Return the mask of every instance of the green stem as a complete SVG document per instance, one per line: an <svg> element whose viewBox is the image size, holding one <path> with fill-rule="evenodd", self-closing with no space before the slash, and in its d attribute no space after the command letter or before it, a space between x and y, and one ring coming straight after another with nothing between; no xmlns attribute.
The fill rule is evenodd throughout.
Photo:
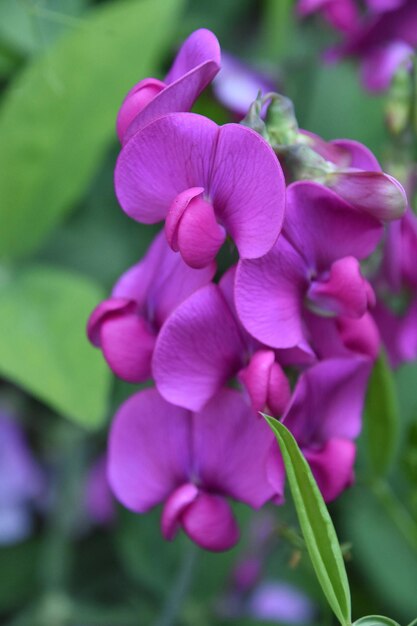
<svg viewBox="0 0 417 626"><path fill-rule="evenodd" d="M159 617L153 626L174 626L177 622L177 618L180 613L185 600L187 596L192 582L198 551L197 545L190 544L184 555L177 577L167 597L166 602Z"/></svg>
<svg viewBox="0 0 417 626"><path fill-rule="evenodd" d="M408 511L392 490L388 483L382 481L378 481L371 484L371 489L374 495L387 513L396 526L399 531L410 546L417 552L417 526L414 520Z"/></svg>
<svg viewBox="0 0 417 626"><path fill-rule="evenodd" d="M261 37L262 47L267 58L271 59L275 62L283 57L286 51L288 38L291 34L293 4L292 0L267 0L264 5L264 11Z"/></svg>

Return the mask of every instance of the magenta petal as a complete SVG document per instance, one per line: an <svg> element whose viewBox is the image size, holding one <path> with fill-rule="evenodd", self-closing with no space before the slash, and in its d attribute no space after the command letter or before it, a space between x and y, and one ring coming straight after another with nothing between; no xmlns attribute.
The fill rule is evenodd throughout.
<svg viewBox="0 0 417 626"><path fill-rule="evenodd" d="M157 341L153 361L153 374L159 391L170 402L194 410L199 410L222 386L232 376L241 368L244 346L238 326L218 286L208 285L197 291L180 305L168 319L162 328Z"/></svg>
<svg viewBox="0 0 417 626"><path fill-rule="evenodd" d="M134 383L143 382L151 377L151 361L156 338L147 321L136 313L113 316L102 324L100 335L102 351L110 367L115 374L126 381Z"/></svg>
<svg viewBox="0 0 417 626"><path fill-rule="evenodd" d="M228 124L220 128L215 155L215 162L210 183L210 189L214 206L219 219L233 239L242 258L257 258L267 253L273 246L281 230L285 209L285 182L281 167L272 149L259 134L248 128L237 124Z"/></svg>
<svg viewBox="0 0 417 626"><path fill-rule="evenodd" d="M272 432L266 422L253 412L239 392L229 389L224 389L219 393L197 414L193 415L194 433L193 445L194 458L198 460L198 473L206 490L230 496L255 508L260 508L267 500L283 495L285 474L282 465L273 467L272 480L268 477L268 465L270 450L275 440Z"/></svg>
<svg viewBox="0 0 417 626"><path fill-rule="evenodd" d="M123 141L127 142L134 134L156 119L172 112L184 112L189 111L200 94L211 81L220 69L220 47L215 35L206 29L199 29L191 34L185 41L179 51L172 67L165 79L166 87L157 95L148 104L136 117L131 123L124 134Z"/></svg>
<svg viewBox="0 0 417 626"><path fill-rule="evenodd" d="M308 297L309 301L314 308L324 312L329 311L337 315L356 318L362 317L367 310L368 306L375 303L375 297L372 288L366 279L362 276L359 263L357 259L353 257L345 257L334 262L331 267L328 277L324 280L313 281L308 292Z"/></svg>
<svg viewBox="0 0 417 626"><path fill-rule="evenodd" d="M302 321L303 296L308 285L306 276L307 272L304 260L285 239L282 235L272 250L262 258L254 260L243 260L238 263L235 288L236 307L240 320L248 332L264 344L277 348L289 348L297 345L304 340Z"/></svg>
<svg viewBox="0 0 417 626"><path fill-rule="evenodd" d="M175 113L155 120L133 136L122 149L117 162L115 174L115 189L120 204L125 212L135 220L148 224L157 222L165 218L176 197L182 192L193 187L202 187L207 190L212 163L212 154L218 135L218 126L207 118L191 113Z"/></svg>
<svg viewBox="0 0 417 626"><path fill-rule="evenodd" d="M182 515L182 525L185 531L192 540L200 546L205 549L213 551L222 551L230 549L236 544L239 539L239 529L230 506L226 500L220 496L202 492L200 492L196 499L186 508Z"/></svg>
<svg viewBox="0 0 417 626"><path fill-rule="evenodd" d="M360 319L346 318L338 318L336 322L341 338L346 348L354 352L368 356L373 360L377 358L380 348L380 337L376 323L370 313L366 313Z"/></svg>
<svg viewBox="0 0 417 626"><path fill-rule="evenodd" d="M168 404L153 388L133 395L121 406L114 419L110 433L108 469L110 485L116 497L128 508L138 512L144 512L163 501L178 487L187 482L191 467L190 416L185 410Z"/></svg>
<svg viewBox="0 0 417 626"><path fill-rule="evenodd" d="M275 360L275 355L273 351L267 350L259 350L253 354L248 365L239 372L239 380L245 387L250 397L254 411L260 411L269 410L275 415L281 415L290 398L290 388L288 380L280 365Z"/></svg>
<svg viewBox="0 0 417 626"><path fill-rule="evenodd" d="M203 188L193 188L179 194L168 213L165 228L168 240L173 250L178 250L186 263L190 266L197 269L205 267L213 262L226 237L226 233L224 229L216 220L213 206L202 197Z"/></svg>
<svg viewBox="0 0 417 626"><path fill-rule="evenodd" d="M346 152L349 156L349 161L343 165L346 166L367 171L381 172L381 167L378 161L372 152L365 146L357 141L346 139L339 139L329 142L334 146Z"/></svg>
<svg viewBox="0 0 417 626"><path fill-rule="evenodd" d="M197 487L191 483L187 483L177 488L170 496L164 505L161 522L162 532L165 539L169 540L173 539L178 528L181 523L181 516L185 509L197 498L199 491Z"/></svg>
<svg viewBox="0 0 417 626"><path fill-rule="evenodd" d="M303 452L309 464L325 501L328 502L335 499L344 490L352 484L354 477L353 469L356 455L356 446L352 441L345 439L335 439L328 440L322 449L304 449Z"/></svg>
<svg viewBox="0 0 417 626"><path fill-rule="evenodd" d="M117 134L121 143L123 143L125 134L129 126L136 116L165 88L165 84L160 80L153 78L148 78L141 81L137 84L129 91L124 100L118 113L116 125Z"/></svg>
<svg viewBox="0 0 417 626"><path fill-rule="evenodd" d="M137 310L137 305L133 300L126 297L114 297L102 302L94 309L89 318L87 326L87 335L90 342L97 347L101 347L101 339L100 335L103 322L112 317L122 314L131 313Z"/></svg>
<svg viewBox="0 0 417 626"><path fill-rule="evenodd" d="M292 400L282 420L295 436L301 447L311 447L312 444L321 445L331 438L344 438L351 439L357 437L361 429L361 421L367 383L372 366L372 361L366 358L356 357L326 359L311 367L301 375L294 390Z"/></svg>
<svg viewBox="0 0 417 626"><path fill-rule="evenodd" d="M286 219L283 232L292 244L306 259L309 264L318 271L326 271L335 260L348 256L353 256L360 260L366 257L373 252L383 233L382 226L372 217L355 209L334 192L320 184L308 181L302 181L291 184L287 191L287 206ZM380 176L375 173L365 174L369 176Z"/></svg>
<svg viewBox="0 0 417 626"><path fill-rule="evenodd" d="M371 91L384 91L389 88L393 77L398 67L409 59L411 63L413 52L413 48L405 42L398 40L377 48L369 53L364 59L362 63L362 81L365 87Z"/></svg>
<svg viewBox="0 0 417 626"><path fill-rule="evenodd" d="M404 190L400 183L392 177L381 172L368 172L349 170L339 171L328 175L325 183L356 208L381 221L388 221L400 218L405 212L407 205L407 198Z"/></svg>

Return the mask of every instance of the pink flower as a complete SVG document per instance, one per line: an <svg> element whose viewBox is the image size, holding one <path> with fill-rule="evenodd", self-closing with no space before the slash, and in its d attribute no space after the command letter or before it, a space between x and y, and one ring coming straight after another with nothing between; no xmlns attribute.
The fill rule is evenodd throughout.
<svg viewBox="0 0 417 626"><path fill-rule="evenodd" d="M211 81L220 69L220 47L215 35L206 29L199 29L192 33L184 42L179 51L173 64L164 81L153 78L147 78L142 80L131 89L125 98L117 117L117 132L121 143L125 143L133 134L155 119L170 112L189 111L200 94Z"/></svg>
<svg viewBox="0 0 417 626"><path fill-rule="evenodd" d="M116 167L115 178L116 193L123 210L137 221L149 224L165 220L165 232L171 248L179 252L187 264L196 268L204 267L213 260L228 234L232 237L242 258L257 258L269 251L280 233L285 207L285 183L281 168L270 146L254 131L235 123L220 127L207 118L189 113L175 113L158 119L135 134L122 150Z"/></svg>
<svg viewBox="0 0 417 626"><path fill-rule="evenodd" d="M245 503L254 508L260 508L267 500L282 501L284 472L273 433L265 422L254 415L236 390L223 390L197 414L169 404L152 388L136 394L124 403L117 413L112 426L109 445L109 480L116 497L128 508L138 513L143 513L163 502L162 531L166 539L172 539L180 527L201 547L211 550L227 550L238 541L239 530L228 501L228 497Z"/></svg>
<svg viewBox="0 0 417 626"><path fill-rule="evenodd" d="M354 209L331 191L316 183L298 182L288 188L286 217L283 232L273 249L261 259L240 261L237 268L235 295L238 315L248 332L261 342L275 348L289 348L298 346L309 341L309 333L306 323L310 313L322 317L361 319L374 302L374 293L369 283L361 274L359 260L366 258L375 248L382 234L382 228L373 218Z"/></svg>
<svg viewBox="0 0 417 626"><path fill-rule="evenodd" d="M201 270L192 269L183 262L180 256L172 252L166 242L164 234L160 233L155 239L144 259L125 273L114 287L111 298L99 304L90 316L87 330L90 341L97 347L101 348L107 362L116 375L130 382L143 382L151 376L151 361L156 338L160 328L167 317L181 302L197 289L211 280L215 272L215 264L211 263Z"/></svg>

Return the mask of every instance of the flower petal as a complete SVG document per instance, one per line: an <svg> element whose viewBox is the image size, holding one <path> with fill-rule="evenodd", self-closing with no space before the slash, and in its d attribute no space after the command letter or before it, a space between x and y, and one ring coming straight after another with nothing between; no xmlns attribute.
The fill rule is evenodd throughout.
<svg viewBox="0 0 417 626"><path fill-rule="evenodd" d="M328 502L334 500L343 491L352 484L354 477L353 469L356 455L356 447L354 443L347 439L339 439L333 438L326 442L323 448L319 449L302 449L305 457L309 463L314 476L325 501Z"/></svg>
<svg viewBox="0 0 417 626"><path fill-rule="evenodd" d="M232 376L241 368L244 346L238 326L218 286L211 284L198 290L178 307L168 319L162 328L157 341L153 361L153 374L159 391L169 402L194 410L199 410L222 386Z"/></svg>
<svg viewBox="0 0 417 626"><path fill-rule="evenodd" d="M123 137L124 144L137 132L156 119L171 112L189 111L200 94L211 81L220 69L220 47L217 39L213 33L206 29L197 29L184 42L176 57L173 65L165 79L166 87L150 101L146 107L138 111L136 116L125 131Z"/></svg>
<svg viewBox="0 0 417 626"><path fill-rule="evenodd" d="M110 433L108 471L110 485L115 495L127 508L140 513L145 512L168 497L176 488L187 482L191 464L191 455L190 430L191 418L185 410L168 404L153 388L132 395L119 409L114 419Z"/></svg>
<svg viewBox="0 0 417 626"><path fill-rule="evenodd" d="M197 497L184 511L181 519L183 528L192 540L200 546L205 549L213 551L222 551L230 549L236 544L239 539L239 529L230 506L226 500L219 496L203 492L200 492Z"/></svg>
<svg viewBox="0 0 417 626"><path fill-rule="evenodd" d="M272 498L283 494L285 474L281 463L279 477L275 471L273 484L268 477L268 463L270 450L275 440L272 432L265 421L255 414L239 392L229 389L225 389L220 392L197 414L193 414L193 454L197 464L197 471L203 486L208 491L226 495L257 508Z"/></svg>
<svg viewBox="0 0 417 626"><path fill-rule="evenodd" d="M174 537L181 523L181 516L185 509L197 498L199 491L197 487L191 483L187 483L177 488L170 496L167 500L164 506L161 521L161 525L163 536L168 540L172 540Z"/></svg>

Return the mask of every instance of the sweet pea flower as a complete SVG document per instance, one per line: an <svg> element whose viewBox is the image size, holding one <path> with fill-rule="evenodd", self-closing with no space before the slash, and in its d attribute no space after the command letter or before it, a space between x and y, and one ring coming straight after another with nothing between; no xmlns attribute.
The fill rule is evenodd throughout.
<svg viewBox="0 0 417 626"><path fill-rule="evenodd" d="M261 259L239 261L236 276L235 296L237 312L241 321L249 333L259 341L275 348L290 348L308 341L305 312L325 317L360 319L374 302L374 293L368 281L362 276L359 261L373 252L382 235L382 227L371 217L354 209L333 192L319 184L308 182L297 182L288 187L286 217L283 232L273 249Z"/></svg>
<svg viewBox="0 0 417 626"><path fill-rule="evenodd" d="M40 467L34 458L29 448L22 429L17 422L5 414L0 412L0 544L11 544L25 539L30 533L32 526L32 517L31 506L42 494L44 486L44 477Z"/></svg>
<svg viewBox="0 0 417 626"><path fill-rule="evenodd" d="M243 63L232 55L228 53L222 52L222 66L220 71L214 79L212 85L215 96L224 106L235 114L238 119L242 119L246 114L250 106L255 99L260 91L264 94L276 90L276 84L270 77L258 71Z"/></svg>
<svg viewBox="0 0 417 626"><path fill-rule="evenodd" d="M383 261L381 271L374 282L378 297L374 315L391 362L392 366L396 367L406 361L411 361L417 358L417 218L409 207L406 214L400 222L392 223L387 231L383 254ZM400 299L400 311L395 312L386 302Z"/></svg>
<svg viewBox="0 0 417 626"><path fill-rule="evenodd" d="M165 539L172 540L180 526L192 540L205 549L217 551L229 549L239 540L239 530L227 498L240 501L254 508L259 508L269 500L282 501L284 470L273 433L264 420L256 417L237 391L229 389L222 390L198 413L192 413L182 408L168 404L154 388L134 395L123 404L116 415L111 429L109 445L109 480L115 495L124 506L138 513L143 513L163 502L162 531Z"/></svg>
<svg viewBox="0 0 417 626"><path fill-rule="evenodd" d="M205 268L198 270L189 267L170 249L162 232L155 238L144 259L127 271L119 280L114 287L111 298L99 304L90 316L87 329L88 336L93 345L100 348L109 366L117 376L129 382L142 382L151 377L151 360L158 331L167 317L180 303L197 289L211 280L216 270L214 263L208 264Z"/></svg>
<svg viewBox="0 0 417 626"><path fill-rule="evenodd" d="M290 397L290 386L287 378L273 351L260 344L245 331L237 317L233 300L235 268L231 268L222 278L219 285L210 284L198 290L181 304L166 321L156 343L153 361L153 373L158 390L167 401L191 410L198 410L230 380L237 377L247 392L254 411L264 410L266 406L277 415L281 415Z"/></svg>
<svg viewBox="0 0 417 626"><path fill-rule="evenodd" d="M353 482L353 468L356 449L353 440L359 435L361 428L361 417L363 409L367 383L373 363L369 358L357 357L327 359L316 364L301 374L293 393L291 401L283 417L282 421L293 434L310 466L325 500L330 501L334 499Z"/></svg>
<svg viewBox="0 0 417 626"><path fill-rule="evenodd" d="M149 224L165 220L165 230L168 242L172 249L179 252L186 263L195 268L204 267L212 261L229 234L234 241L242 258L258 258L271 249L280 232L285 208L285 182L279 162L269 145L253 130L237 124L227 124L221 127L205 117L190 113L174 113L156 120L134 135L122 150L117 163L115 175L116 194L124 211L135 220Z"/></svg>
<svg viewBox="0 0 417 626"><path fill-rule="evenodd" d="M326 20L328 22L339 31L349 33L356 30L360 23L359 8L355 0L299 0L297 4L297 11L300 17L305 17L313 13L320 12Z"/></svg>
<svg viewBox="0 0 417 626"><path fill-rule="evenodd" d="M198 29L189 36L183 43L169 72L163 81L153 78L147 78L142 80L133 87L126 96L118 114L116 127L118 136L123 145L133 134L155 119L170 112L189 111L200 94L212 80L220 68L220 47L217 39L213 33L206 29Z"/></svg>

